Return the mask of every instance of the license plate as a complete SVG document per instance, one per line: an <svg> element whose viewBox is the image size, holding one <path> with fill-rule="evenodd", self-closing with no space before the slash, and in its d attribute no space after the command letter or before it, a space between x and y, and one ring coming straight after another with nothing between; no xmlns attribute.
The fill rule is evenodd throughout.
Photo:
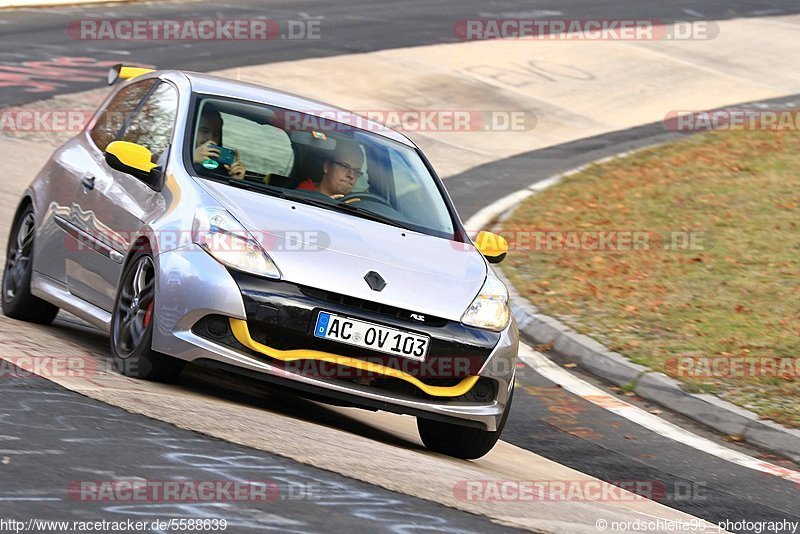
<svg viewBox="0 0 800 534"><path fill-rule="evenodd" d="M314 336L385 353L421 361L425 358L431 337L412 333L348 317L341 316L327 312L319 312L314 331Z"/></svg>

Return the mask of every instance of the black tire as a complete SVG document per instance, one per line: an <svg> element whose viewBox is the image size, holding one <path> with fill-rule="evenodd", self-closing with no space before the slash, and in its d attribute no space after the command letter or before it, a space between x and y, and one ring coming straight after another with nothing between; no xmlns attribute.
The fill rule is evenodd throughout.
<svg viewBox="0 0 800 534"><path fill-rule="evenodd" d="M476 428L468 427L421 418L417 418L417 425L420 436L425 446L430 450L461 459L477 459L485 455L494 447L502 432L510 411L513 397L513 386L500 422L496 431L488 431Z"/></svg>
<svg viewBox="0 0 800 534"><path fill-rule="evenodd" d="M156 287L154 261L149 251L142 250L135 253L124 269L115 301L111 327L111 350L117 370L123 375L136 378L163 381L173 380L182 369L185 362L152 350L152 333L155 320L154 303Z"/></svg>
<svg viewBox="0 0 800 534"><path fill-rule="evenodd" d="M35 231L35 220L33 207L28 203L20 212L13 225L9 237L6 250L6 261L3 275L2 288L2 310L6 316L16 319L45 325L50 324L58 313L59 308L50 303L32 295L30 291L30 285L33 261L33 243Z"/></svg>

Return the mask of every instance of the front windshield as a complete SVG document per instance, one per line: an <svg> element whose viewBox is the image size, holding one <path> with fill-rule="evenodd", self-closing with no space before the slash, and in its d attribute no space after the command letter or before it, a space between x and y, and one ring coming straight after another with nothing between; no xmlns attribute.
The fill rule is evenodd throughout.
<svg viewBox="0 0 800 534"><path fill-rule="evenodd" d="M453 220L444 200L425 164L414 149L374 133L345 124L275 107L227 99L200 96L189 133L193 139L189 147L193 170L200 177L218 180L259 193L282 197L340 211L350 216L361 217L448 239L454 239Z"/></svg>

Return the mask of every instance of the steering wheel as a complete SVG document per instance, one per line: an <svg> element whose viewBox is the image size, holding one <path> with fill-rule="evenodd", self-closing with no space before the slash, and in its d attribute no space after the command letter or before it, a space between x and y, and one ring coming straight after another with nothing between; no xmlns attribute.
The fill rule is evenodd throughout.
<svg viewBox="0 0 800 534"><path fill-rule="evenodd" d="M362 200L367 200L376 202L384 205L393 209L394 208L387 199L377 194L368 192L354 192L343 196L339 201L346 203L351 203L350 201L355 199Z"/></svg>

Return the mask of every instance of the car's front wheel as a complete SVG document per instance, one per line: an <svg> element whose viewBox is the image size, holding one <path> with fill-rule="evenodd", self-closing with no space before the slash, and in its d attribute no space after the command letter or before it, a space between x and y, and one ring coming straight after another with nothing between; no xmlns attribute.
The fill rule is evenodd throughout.
<svg viewBox="0 0 800 534"><path fill-rule="evenodd" d="M2 283L2 309L4 314L12 318L42 324L50 324L58 312L57 307L31 294L30 286L33 262L33 245L35 230L35 220L33 208L29 203L21 212L13 224L9 237L6 253L6 260Z"/></svg>
<svg viewBox="0 0 800 534"><path fill-rule="evenodd" d="M513 387L496 431L489 431L476 428L468 427L421 418L417 418L417 425L419 433L424 445L430 450L458 458L465 459L476 459L485 455L494 447L502 432L510 411L513 395Z"/></svg>
<svg viewBox="0 0 800 534"><path fill-rule="evenodd" d="M152 335L155 318L154 309L156 286L155 267L153 258L148 251L138 251L124 269L114 306L111 330L111 348L116 368L124 375L137 378L166 381L178 376L183 366L183 362L179 360L152 350Z"/></svg>

